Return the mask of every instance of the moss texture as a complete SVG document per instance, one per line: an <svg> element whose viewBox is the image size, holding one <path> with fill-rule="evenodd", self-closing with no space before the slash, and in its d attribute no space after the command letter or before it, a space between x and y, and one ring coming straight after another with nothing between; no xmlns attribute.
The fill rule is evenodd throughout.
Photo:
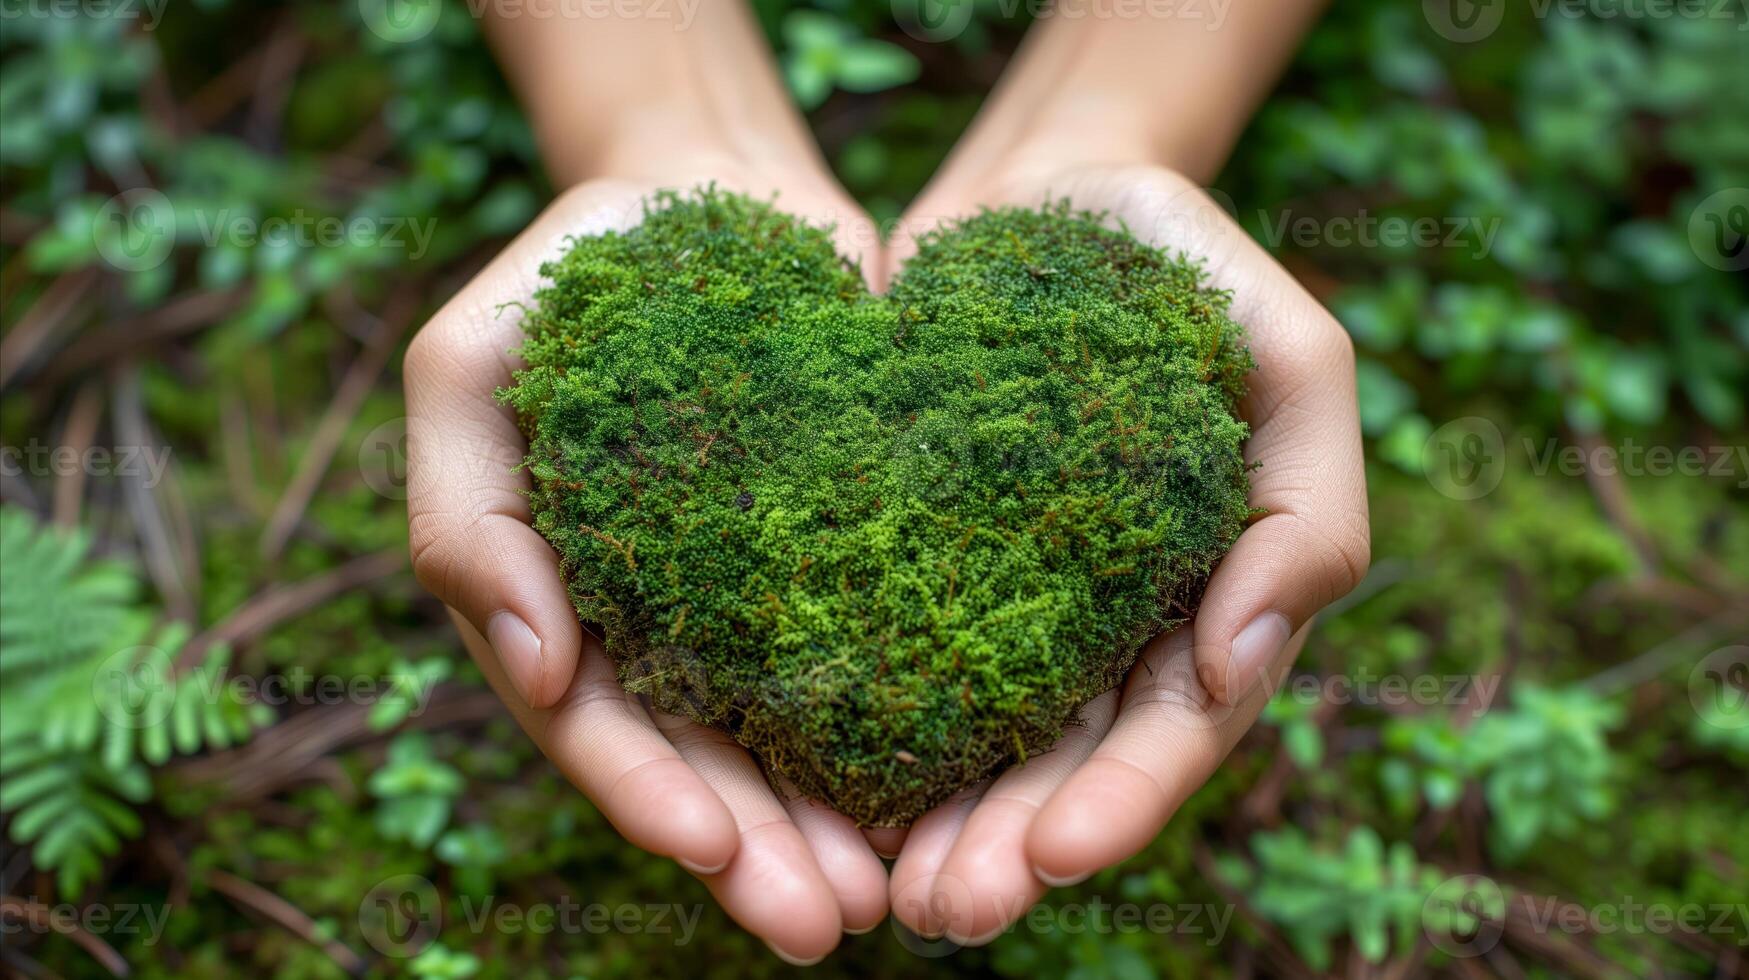
<svg viewBox="0 0 1749 980"><path fill-rule="evenodd" d="M1209 571L1247 521L1246 427L1234 414L1251 361L1223 294L1202 287L1201 271L1067 206L988 212L930 235L886 296L873 295L823 232L764 203L710 189L658 196L634 231L576 240L569 254L541 270L552 281L526 316L525 369L502 397L518 411L528 438L534 524L561 554L571 596L583 620L599 625L626 684L664 708L725 730L801 789L871 826L906 822L957 790L1052 744L1080 705L1118 681L1147 637L1187 616Z"/></svg>

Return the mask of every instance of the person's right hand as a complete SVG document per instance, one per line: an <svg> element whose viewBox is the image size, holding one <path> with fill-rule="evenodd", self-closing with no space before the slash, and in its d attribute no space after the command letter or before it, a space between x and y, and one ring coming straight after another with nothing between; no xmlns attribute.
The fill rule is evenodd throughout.
<svg viewBox="0 0 1749 980"><path fill-rule="evenodd" d="M532 305L540 265L563 254L566 237L629 227L641 220L645 196L661 187L686 190L708 181L763 197L779 190L778 206L837 229L840 250L873 272L878 243L866 216L837 189L812 178L786 182L709 167L658 181L597 180L568 190L424 326L409 348L404 369L408 415L410 543L416 577L452 609L470 652L529 736L630 842L654 853L671 857L702 879L730 915L791 963L811 963L834 949L843 931L864 932L878 924L887 910L886 870L851 820L784 787L774 789L749 754L724 734L648 708L623 688L599 640L583 630L565 589L556 554L530 524L527 474L519 468L527 447L512 414L493 393L513 380L523 305Z"/></svg>

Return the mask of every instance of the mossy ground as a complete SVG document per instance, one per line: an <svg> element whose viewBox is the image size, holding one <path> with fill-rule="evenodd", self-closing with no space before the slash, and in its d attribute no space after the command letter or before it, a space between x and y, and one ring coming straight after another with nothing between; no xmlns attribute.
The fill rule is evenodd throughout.
<svg viewBox="0 0 1749 980"><path fill-rule="evenodd" d="M1147 636L1185 617L1208 573L1247 520L1244 426L1234 414L1251 361L1223 294L1203 288L1200 271L1060 203L1043 210L991 211L930 235L886 297L871 294L825 233L760 201L710 190L660 196L635 230L577 240L569 253L541 270L552 280L526 318L525 369L503 396L519 413L529 439L534 523L561 555L573 601L584 620L599 624L626 683L663 707L728 731L778 773L867 825L901 823L996 769L1050 746L1078 707L1120 678Z"/></svg>

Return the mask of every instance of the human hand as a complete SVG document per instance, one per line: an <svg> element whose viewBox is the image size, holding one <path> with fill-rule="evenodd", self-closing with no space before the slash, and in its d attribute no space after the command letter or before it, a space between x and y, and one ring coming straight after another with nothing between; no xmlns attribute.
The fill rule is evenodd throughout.
<svg viewBox="0 0 1749 980"><path fill-rule="evenodd" d="M1269 513L1244 531L1212 576L1192 623L1150 643L1123 685L1090 702L1056 747L925 814L912 827L891 876L893 915L916 932L970 945L985 943L1021 917L1049 886L1074 883L1143 849L1190 794L1206 781L1255 720L1292 661L1316 612L1357 585L1369 562L1369 534L1352 346L1337 322L1195 183L1170 170L1139 164L1042 164L1005 174L950 172L922 197L903 226L910 233L986 206L1027 205L1067 198L1075 208L1106 212L1146 242L1204 260L1211 286L1232 292L1231 316L1244 327L1257 365L1240 415L1253 427L1245 458L1262 466L1252 474L1250 504ZM887 260L896 271L915 246L901 237Z"/></svg>
<svg viewBox="0 0 1749 980"><path fill-rule="evenodd" d="M774 788L747 752L721 733L649 708L622 688L599 640L583 630L566 592L555 553L530 524L527 474L519 468L527 447L511 412L499 404L493 391L511 383L523 304L531 304L541 263L563 254L565 237L628 227L640 220L645 196L660 188L688 188L707 181L763 197L778 192L783 208L837 228L840 250L874 270L874 230L849 199L809 171L783 177L694 153L686 159L700 169L584 183L562 194L541 216L438 312L412 342L404 362L408 417L410 539L416 576L452 609L470 652L524 729L550 759L634 845L673 858L700 878L732 917L792 963L812 962L834 949L843 931L864 932L879 923L887 908L885 868L851 820L784 787Z"/></svg>

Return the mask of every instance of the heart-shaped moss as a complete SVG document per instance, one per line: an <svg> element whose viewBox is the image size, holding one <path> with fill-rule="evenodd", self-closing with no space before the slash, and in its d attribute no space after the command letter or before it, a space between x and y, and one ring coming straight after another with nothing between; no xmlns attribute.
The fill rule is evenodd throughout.
<svg viewBox="0 0 1749 980"><path fill-rule="evenodd" d="M1248 518L1243 424L1234 414L1251 361L1221 293L1202 288L1200 271L1064 205L986 213L928 236L886 297L871 294L825 233L753 199L708 190L660 196L635 230L577 240L569 254L541 270L552 279L526 317L525 369L503 396L518 412L529 440L533 522L561 556L571 596L583 620L599 624L625 683L663 708L725 730L801 789L868 825L904 823L959 789L1052 744L1077 708L1118 680L1148 636L1185 618L1210 570Z"/></svg>

